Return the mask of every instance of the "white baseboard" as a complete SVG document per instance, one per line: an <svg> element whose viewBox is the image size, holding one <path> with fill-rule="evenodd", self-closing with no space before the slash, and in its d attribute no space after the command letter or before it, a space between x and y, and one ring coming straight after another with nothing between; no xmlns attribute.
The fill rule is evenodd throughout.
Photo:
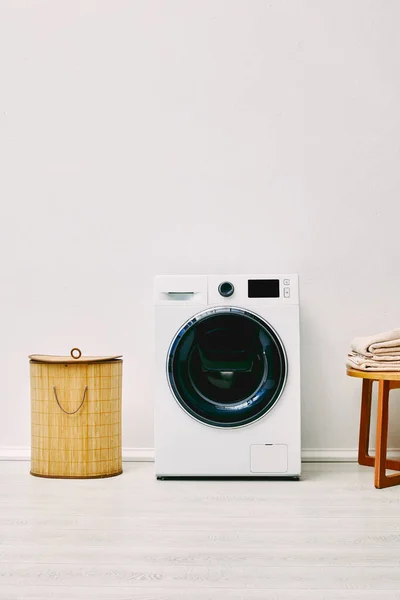
<svg viewBox="0 0 400 600"><path fill-rule="evenodd" d="M356 448L347 449L327 448L323 448L319 449L302 449L302 462L358 462L358 449ZM400 459L400 449L392 448L394 449L388 449L388 457L395 459ZM375 448L371 448L370 451L371 456L375 456Z"/></svg>
<svg viewBox="0 0 400 600"><path fill-rule="evenodd" d="M155 458L155 452L154 448L135 448L123 447L122 451L123 461L128 462L153 462Z"/></svg>
<svg viewBox="0 0 400 600"><path fill-rule="evenodd" d="M354 448L350 449L320 448L320 449L316 448L302 449L302 462L357 462L358 450Z"/></svg>
<svg viewBox="0 0 400 600"><path fill-rule="evenodd" d="M122 449L123 461L130 462L153 462L155 454L154 448L131 448L127 447ZM30 460L30 446L0 446L0 461L3 460L25 461Z"/></svg>
<svg viewBox="0 0 400 600"><path fill-rule="evenodd" d="M357 458L358 452L356 448L347 449L329 448L306 448L302 450L302 462L357 462ZM123 461L128 462L150 462L154 461L155 453L154 448L137 448L125 447L122 449ZM0 460L18 460L25 461L30 460L30 447L14 446L0 446ZM400 449L389 449L388 454L390 457L400 459ZM371 449L371 454L374 455L374 449Z"/></svg>
<svg viewBox="0 0 400 600"><path fill-rule="evenodd" d="M17 460L23 461L30 460L30 447L13 446L7 447L9 446L0 446L0 460L8 460L19 461Z"/></svg>

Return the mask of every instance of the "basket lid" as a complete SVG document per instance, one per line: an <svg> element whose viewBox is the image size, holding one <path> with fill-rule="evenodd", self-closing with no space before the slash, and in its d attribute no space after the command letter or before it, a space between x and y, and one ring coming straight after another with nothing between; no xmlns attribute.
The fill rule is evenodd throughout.
<svg viewBox="0 0 400 600"><path fill-rule="evenodd" d="M34 362L51 363L59 363L63 364L68 363L90 363L107 362L118 359L122 358L122 355L106 356L82 356L82 351L78 348L73 348L70 352L69 356L46 355L37 354L29 355L29 359Z"/></svg>

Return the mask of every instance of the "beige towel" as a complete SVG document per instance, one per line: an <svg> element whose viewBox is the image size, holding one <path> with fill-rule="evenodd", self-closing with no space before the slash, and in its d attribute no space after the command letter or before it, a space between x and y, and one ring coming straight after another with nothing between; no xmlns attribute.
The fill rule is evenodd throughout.
<svg viewBox="0 0 400 600"><path fill-rule="evenodd" d="M378 359L371 358L354 352L350 352L348 356L346 364L347 367L356 369L361 370L378 372L383 371L400 371L400 359L395 360L391 360L386 357L381 357Z"/></svg>
<svg viewBox="0 0 400 600"><path fill-rule="evenodd" d="M356 353L369 357L384 355L389 355L394 356L400 362L400 328L367 337L358 337L353 340L351 344L351 350Z"/></svg>
<svg viewBox="0 0 400 600"><path fill-rule="evenodd" d="M400 353L396 353L394 352L391 354L378 354L380 355L375 354L367 356L355 352L351 352L350 351L349 356L354 356L359 357L362 359L367 359L374 362L400 362Z"/></svg>

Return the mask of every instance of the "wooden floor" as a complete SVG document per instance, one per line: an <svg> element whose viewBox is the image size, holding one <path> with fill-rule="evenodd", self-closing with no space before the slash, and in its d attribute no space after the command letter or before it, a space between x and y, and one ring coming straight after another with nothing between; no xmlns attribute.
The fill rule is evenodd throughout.
<svg viewBox="0 0 400 600"><path fill-rule="evenodd" d="M28 462L1 462L0 467L0 600L73 600L322 600L361 599L385 600L400 599L400 487L375 490L372 469L351 464L307 464L301 481L155 481L152 463L125 463L122 477L103 480L50 480L30 477Z"/></svg>

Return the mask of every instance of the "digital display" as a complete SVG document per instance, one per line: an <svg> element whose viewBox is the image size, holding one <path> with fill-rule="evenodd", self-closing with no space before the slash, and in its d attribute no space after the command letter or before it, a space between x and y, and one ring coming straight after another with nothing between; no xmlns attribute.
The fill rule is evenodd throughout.
<svg viewBox="0 0 400 600"><path fill-rule="evenodd" d="M267 280L248 280L248 298L279 298L280 292L279 279L269 279Z"/></svg>

